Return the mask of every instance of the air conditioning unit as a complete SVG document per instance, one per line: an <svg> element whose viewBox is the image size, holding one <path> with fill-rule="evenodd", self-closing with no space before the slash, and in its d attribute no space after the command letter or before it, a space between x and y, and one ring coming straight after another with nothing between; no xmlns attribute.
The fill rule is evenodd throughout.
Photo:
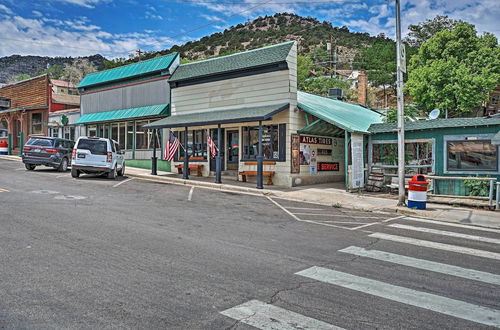
<svg viewBox="0 0 500 330"><path fill-rule="evenodd" d="M9 109L11 105L10 99L6 98L0 98L0 109L2 110Z"/></svg>
<svg viewBox="0 0 500 330"><path fill-rule="evenodd" d="M344 94L342 89L340 88L330 88L328 91L328 96L331 98L338 99L342 98Z"/></svg>

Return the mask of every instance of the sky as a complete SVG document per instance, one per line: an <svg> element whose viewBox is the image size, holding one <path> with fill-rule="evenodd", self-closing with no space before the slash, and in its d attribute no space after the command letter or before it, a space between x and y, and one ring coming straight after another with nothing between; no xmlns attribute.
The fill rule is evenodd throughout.
<svg viewBox="0 0 500 330"><path fill-rule="evenodd" d="M137 49L149 51L165 49L177 44L182 44L264 15L273 15L278 12L289 12L331 22L335 26L346 26L351 30L375 35L382 33L394 39L395 29L395 19L394 0L179 0L0 0L0 57L12 55L69 56L84 56L98 53L108 58L127 57ZM454 19L461 19L475 24L480 33L487 31L500 37L500 6L497 0L401 0L403 34L407 33L407 25L421 22L439 15L447 15Z"/></svg>

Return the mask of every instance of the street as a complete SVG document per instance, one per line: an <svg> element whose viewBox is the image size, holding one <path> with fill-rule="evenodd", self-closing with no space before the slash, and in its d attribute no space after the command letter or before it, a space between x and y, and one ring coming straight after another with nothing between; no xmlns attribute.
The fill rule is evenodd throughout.
<svg viewBox="0 0 500 330"><path fill-rule="evenodd" d="M500 230L385 214L373 213L265 197L158 183L125 177L114 180L84 175L79 179L71 178L70 172L61 173L47 168L27 172L21 162L0 160L0 328L13 329L137 328L144 329L482 329L500 327Z"/></svg>

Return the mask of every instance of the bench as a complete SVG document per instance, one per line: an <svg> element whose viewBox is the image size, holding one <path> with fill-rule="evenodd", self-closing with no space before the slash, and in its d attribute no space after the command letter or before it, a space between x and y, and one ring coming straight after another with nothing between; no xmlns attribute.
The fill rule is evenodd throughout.
<svg viewBox="0 0 500 330"><path fill-rule="evenodd" d="M188 174L190 174L191 170L192 169L196 169L197 176L199 177L203 176L202 175L203 164L189 164L188 167ZM183 172L184 164L178 164L174 167L178 169L178 174L182 174Z"/></svg>
<svg viewBox="0 0 500 330"><path fill-rule="evenodd" d="M276 171L263 171L263 176L267 178L266 183L266 185L273 185L272 177L274 176L275 172ZM242 177L242 182L246 182L247 180L247 176L257 176L257 171L240 171L239 173ZM256 161L251 161L249 162L245 162L244 165L250 166L254 165L254 166L258 165ZM276 165L276 161L266 161L262 163L264 164L262 165Z"/></svg>
<svg viewBox="0 0 500 330"><path fill-rule="evenodd" d="M388 187L390 191L391 192L395 191L399 189L399 178L397 177L391 177L391 184L386 185L386 187ZM405 188L407 189L409 186L408 181L411 179L409 178L405 178Z"/></svg>

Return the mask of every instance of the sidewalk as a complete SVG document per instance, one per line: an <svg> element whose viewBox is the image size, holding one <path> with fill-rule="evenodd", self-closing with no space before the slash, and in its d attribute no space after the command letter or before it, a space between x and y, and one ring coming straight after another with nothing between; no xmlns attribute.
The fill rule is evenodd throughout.
<svg viewBox="0 0 500 330"><path fill-rule="evenodd" d="M191 175L189 180L184 180L176 174L168 172L158 172L157 176L151 175L149 170L128 167L127 172L128 176L161 182L194 186L220 190L238 192L307 202L375 212L394 213L394 216L403 215L466 224L495 228L500 228L500 212L469 208L457 207L432 203L427 203L427 210L417 210L404 207L397 207L397 199L376 197L363 194L349 193L341 189L331 188L332 184L323 184L311 186L287 188L267 186L263 189L256 189L254 183L243 183L230 178L222 178L223 184L217 184L213 182L213 177L207 178L199 178Z"/></svg>
<svg viewBox="0 0 500 330"><path fill-rule="evenodd" d="M159 171L157 176L151 175L151 170L138 168L127 167L126 176L159 182L174 184L186 185L218 190L273 197L345 208L376 212L393 213L395 217L401 215L427 218L437 220L495 228L500 228L500 212L472 208L456 207L441 204L427 203L427 210L416 210L397 206L397 201L394 197L390 198L384 198L366 194L349 193L341 189L333 188L331 183L311 186L287 188L281 187L267 186L263 189L256 189L254 183L236 181L236 178L222 177L222 184L216 184L213 177L202 177L190 176L189 180L182 179L180 175L168 172ZM0 155L0 159L20 161L20 157Z"/></svg>

